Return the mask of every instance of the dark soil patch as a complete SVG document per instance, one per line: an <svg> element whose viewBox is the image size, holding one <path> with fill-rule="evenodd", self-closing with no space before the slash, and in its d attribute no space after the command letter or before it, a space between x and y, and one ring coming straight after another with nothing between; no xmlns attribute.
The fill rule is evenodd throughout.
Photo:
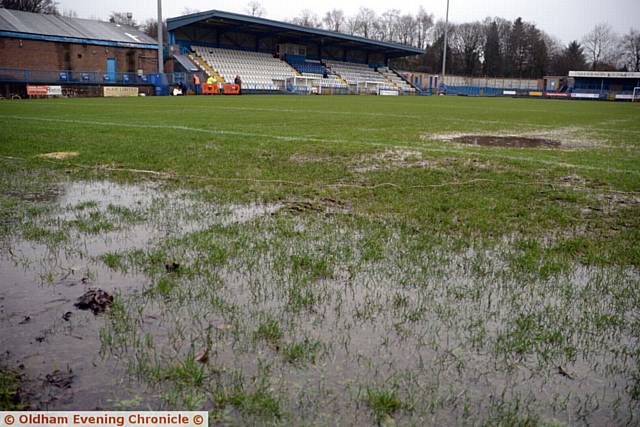
<svg viewBox="0 0 640 427"><path fill-rule="evenodd" d="M113 301L113 297L105 291L98 289L89 289L85 294L78 298L78 302L74 305L81 310L91 310L95 314L99 314L105 312L109 308Z"/></svg>
<svg viewBox="0 0 640 427"><path fill-rule="evenodd" d="M53 386L62 389L66 389L71 388L74 379L74 375L70 369L66 373L60 370L56 370L52 373L46 375L46 381Z"/></svg>
<svg viewBox="0 0 640 427"><path fill-rule="evenodd" d="M468 135L452 139L453 142L483 146L499 147L522 148L560 148L561 144L559 141L541 138L522 137L514 136L502 136L480 135Z"/></svg>

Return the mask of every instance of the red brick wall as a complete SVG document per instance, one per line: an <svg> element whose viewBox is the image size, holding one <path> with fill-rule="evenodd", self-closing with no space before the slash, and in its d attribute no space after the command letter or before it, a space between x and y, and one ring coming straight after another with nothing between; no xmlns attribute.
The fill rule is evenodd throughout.
<svg viewBox="0 0 640 427"><path fill-rule="evenodd" d="M139 49L116 47L110 47L91 45L5 38L0 38L0 67L15 68L28 68L36 70L65 70L106 72L107 58L116 58L117 64L117 72L137 72L140 68L146 73L152 73L157 72L157 51L150 49Z"/></svg>

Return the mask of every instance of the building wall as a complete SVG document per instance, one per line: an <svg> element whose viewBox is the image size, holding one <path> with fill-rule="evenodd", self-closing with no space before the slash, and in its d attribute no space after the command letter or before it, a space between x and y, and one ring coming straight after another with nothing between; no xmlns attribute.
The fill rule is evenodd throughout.
<svg viewBox="0 0 640 427"><path fill-rule="evenodd" d="M141 69L146 73L157 72L157 54L155 50L87 45L68 43L21 39L5 38L0 38L0 67L11 68L27 68L35 70L58 70L91 71L106 72L107 58L116 58L117 72L136 72Z"/></svg>

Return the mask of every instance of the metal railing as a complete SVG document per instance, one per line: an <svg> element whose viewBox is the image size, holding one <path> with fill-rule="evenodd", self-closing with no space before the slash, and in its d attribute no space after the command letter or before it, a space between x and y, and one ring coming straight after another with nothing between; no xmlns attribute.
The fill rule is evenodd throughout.
<svg viewBox="0 0 640 427"><path fill-rule="evenodd" d="M55 71L7 68L0 68L0 82L19 83L62 84L86 84L90 85L94 84L105 85L113 84L124 85L161 85L183 83L187 82L187 77L186 73L149 74L127 73L109 73L93 71L82 71L60 70Z"/></svg>

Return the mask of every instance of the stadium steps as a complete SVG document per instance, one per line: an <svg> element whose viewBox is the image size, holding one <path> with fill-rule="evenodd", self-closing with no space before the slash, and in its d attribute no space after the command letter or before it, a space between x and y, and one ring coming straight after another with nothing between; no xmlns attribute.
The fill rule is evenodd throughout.
<svg viewBox="0 0 640 427"><path fill-rule="evenodd" d="M212 67L210 65L207 61L196 53L192 53L190 56L207 74L207 75L215 78L219 82L224 83L225 79Z"/></svg>
<svg viewBox="0 0 640 427"><path fill-rule="evenodd" d="M349 87L349 85L348 81L344 78L337 72L332 69L330 69L332 68L328 66L326 67L329 72L335 76L343 83Z"/></svg>
<svg viewBox="0 0 640 427"><path fill-rule="evenodd" d="M394 73L397 76L403 81L416 90L420 90L420 88L415 85L409 80L396 70L391 68L389 68L390 72Z"/></svg>
<svg viewBox="0 0 640 427"><path fill-rule="evenodd" d="M383 77L386 82L393 88L400 90L402 90L402 88L395 82L391 79L389 78L383 73L379 71L378 71Z"/></svg>

